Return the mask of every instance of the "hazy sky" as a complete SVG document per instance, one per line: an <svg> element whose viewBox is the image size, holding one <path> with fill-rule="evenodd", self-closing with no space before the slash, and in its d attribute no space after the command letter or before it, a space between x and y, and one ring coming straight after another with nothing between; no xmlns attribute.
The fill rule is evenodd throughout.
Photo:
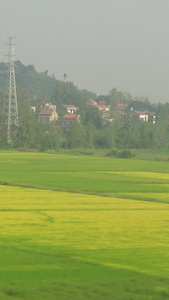
<svg viewBox="0 0 169 300"><path fill-rule="evenodd" d="M148 96L152 102L169 102L169 0L1 0L0 15L0 58L4 61L4 53L5 44L8 43L7 36L16 36L16 49L17 59L26 64L33 64L38 71L49 70L49 74L54 74L57 79L63 79L63 74L67 73L68 79L80 88L88 89L99 94L108 94L109 90L115 87L119 90L128 91L134 96Z"/></svg>

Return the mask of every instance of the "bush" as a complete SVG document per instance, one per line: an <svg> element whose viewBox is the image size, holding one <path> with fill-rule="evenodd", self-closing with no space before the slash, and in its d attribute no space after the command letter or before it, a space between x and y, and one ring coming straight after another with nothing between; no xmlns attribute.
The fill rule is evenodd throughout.
<svg viewBox="0 0 169 300"><path fill-rule="evenodd" d="M132 156L132 154L130 150L122 150L118 155L119 158L131 158Z"/></svg>
<svg viewBox="0 0 169 300"><path fill-rule="evenodd" d="M118 157L118 151L114 149L114 150L109 151L106 155L107 156L113 156Z"/></svg>

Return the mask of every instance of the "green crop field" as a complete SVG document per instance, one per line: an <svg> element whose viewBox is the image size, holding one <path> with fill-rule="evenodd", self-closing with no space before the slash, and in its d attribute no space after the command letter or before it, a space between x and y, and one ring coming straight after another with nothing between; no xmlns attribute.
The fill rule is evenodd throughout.
<svg viewBox="0 0 169 300"><path fill-rule="evenodd" d="M123 300L169 299L169 162L128 159L119 159L104 157L74 156L73 155L12 152L2 152L0 154L0 267L0 299L84 299L97 300L107 299Z"/></svg>

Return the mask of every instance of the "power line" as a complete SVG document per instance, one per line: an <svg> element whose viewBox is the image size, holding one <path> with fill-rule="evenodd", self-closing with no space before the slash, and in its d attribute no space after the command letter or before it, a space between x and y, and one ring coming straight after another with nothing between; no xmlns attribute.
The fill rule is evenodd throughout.
<svg viewBox="0 0 169 300"><path fill-rule="evenodd" d="M35 78L41 80L49 81L53 81L57 80L56 78L47 76L42 74L38 74L36 75L34 74L30 75L32 74L27 74L24 72L20 70L15 69L15 74L22 74L26 76L24 77ZM3 74L11 72L9 70L7 71L0 71L0 75Z"/></svg>
<svg viewBox="0 0 169 300"><path fill-rule="evenodd" d="M7 70L9 71L0 71L0 74L9 73L11 71Z"/></svg>

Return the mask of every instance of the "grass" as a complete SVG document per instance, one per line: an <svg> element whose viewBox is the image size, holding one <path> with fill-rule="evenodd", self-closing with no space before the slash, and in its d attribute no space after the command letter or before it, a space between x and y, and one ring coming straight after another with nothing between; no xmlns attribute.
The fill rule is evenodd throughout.
<svg viewBox="0 0 169 300"><path fill-rule="evenodd" d="M61 149L63 150L53 151L47 151L47 153L59 154L78 155L86 155L96 157L111 156L109 157L113 156L113 155L118 157L119 156L121 152L126 151L130 153L132 158L137 160L141 160L160 161L168 161L169 159L169 150L167 149L130 149L132 150L126 149L127 150L119 149L115 149L111 150L103 149L73 149L65 150Z"/></svg>
<svg viewBox="0 0 169 300"><path fill-rule="evenodd" d="M168 222L169 218L169 200L168 196L169 182L169 163L161 161L141 161L133 159L127 160L102 157L79 156L15 152L0 152L0 181L8 183L0 186L0 299L7 299L92 299L115 299L120 300L169 299L169 256L168 252L169 240ZM32 188L26 188L21 185L27 185ZM38 189L33 187L38 185Z"/></svg>
<svg viewBox="0 0 169 300"><path fill-rule="evenodd" d="M131 160L102 157L74 156L59 154L59 155L36 153L13 152L13 153L0 152L0 166L1 170L0 177L0 182L8 184L22 185L26 185L34 187L44 187L68 191L102 193L136 192L168 192L169 188L168 184L169 162L155 161ZM157 177L151 176L153 173L157 173ZM167 176L164 178L163 174Z"/></svg>

